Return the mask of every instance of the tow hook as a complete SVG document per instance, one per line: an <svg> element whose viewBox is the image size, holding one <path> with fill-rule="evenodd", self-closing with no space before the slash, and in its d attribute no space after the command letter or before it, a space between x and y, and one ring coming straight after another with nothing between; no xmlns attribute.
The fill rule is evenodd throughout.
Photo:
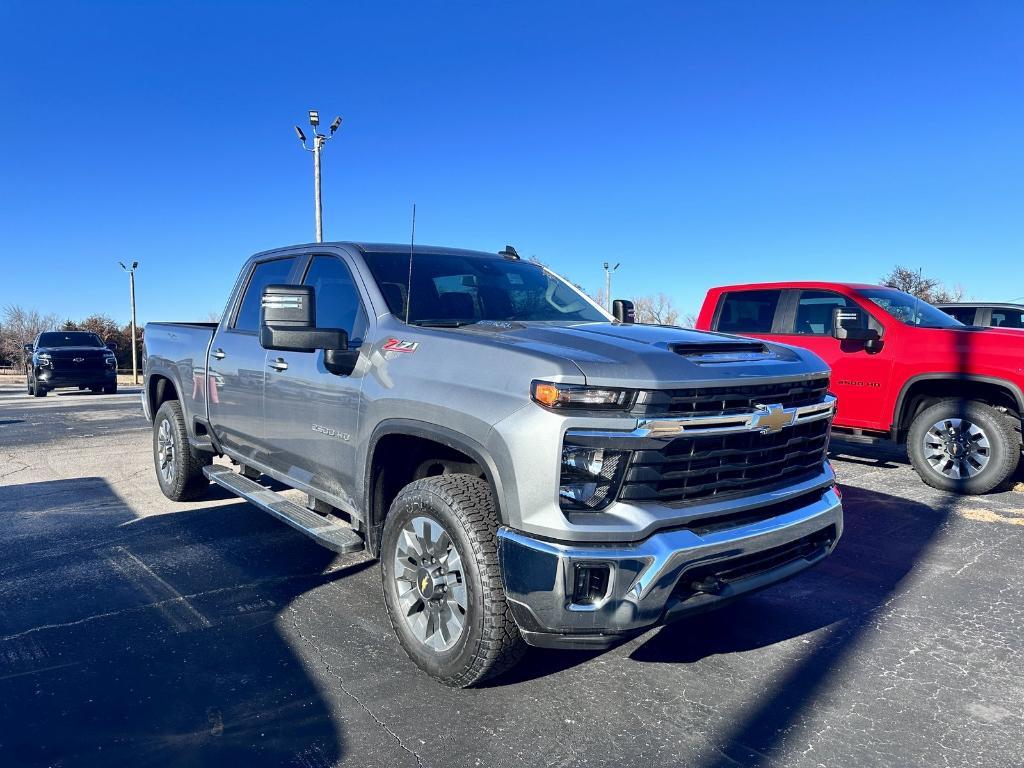
<svg viewBox="0 0 1024 768"><path fill-rule="evenodd" d="M715 576L711 575L697 581L691 581L690 588L693 592L711 594L716 594L722 590L725 586L725 582Z"/></svg>

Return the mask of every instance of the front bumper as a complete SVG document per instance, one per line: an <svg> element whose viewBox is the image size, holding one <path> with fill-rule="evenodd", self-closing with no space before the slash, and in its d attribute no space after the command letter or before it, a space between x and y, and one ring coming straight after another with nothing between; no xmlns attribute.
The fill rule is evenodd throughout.
<svg viewBox="0 0 1024 768"><path fill-rule="evenodd" d="M829 555L842 535L843 518L840 497L833 486L778 504L769 504L738 518L709 518L687 527L659 531L641 541L627 544L588 544L583 546L536 539L508 528L499 529L499 552L506 593L519 627L528 643L548 647L603 648L646 628L723 604L737 597L789 578ZM574 580L577 566L608 565L609 576L606 596L590 604L573 603Z"/></svg>
<svg viewBox="0 0 1024 768"><path fill-rule="evenodd" d="M103 386L116 382L117 376L116 371L112 369L85 371L79 373L63 372L56 372L48 368L37 368L35 375L37 381L48 389L64 387Z"/></svg>

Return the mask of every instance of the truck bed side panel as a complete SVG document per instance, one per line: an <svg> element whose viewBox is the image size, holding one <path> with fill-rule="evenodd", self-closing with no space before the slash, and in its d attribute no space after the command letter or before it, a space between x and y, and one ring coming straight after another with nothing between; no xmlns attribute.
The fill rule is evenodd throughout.
<svg viewBox="0 0 1024 768"><path fill-rule="evenodd" d="M216 392L214 383L207 379L207 355L217 327L217 323L173 323L159 322L147 324L145 330L145 380L147 396L152 397L154 390L154 377L165 377L173 383L184 412L190 437L194 437L194 417L206 419L208 413L208 396Z"/></svg>

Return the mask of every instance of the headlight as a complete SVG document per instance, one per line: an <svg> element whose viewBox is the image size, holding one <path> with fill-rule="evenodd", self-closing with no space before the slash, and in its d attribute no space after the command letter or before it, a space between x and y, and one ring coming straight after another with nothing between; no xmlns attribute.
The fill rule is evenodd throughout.
<svg viewBox="0 0 1024 768"><path fill-rule="evenodd" d="M37 358L38 364L42 367L48 367L52 365L52 356L48 353L38 353Z"/></svg>
<svg viewBox="0 0 1024 768"><path fill-rule="evenodd" d="M111 368L116 368L116 357L112 354L107 354L104 359L107 366Z"/></svg>
<svg viewBox="0 0 1024 768"><path fill-rule="evenodd" d="M604 449L573 446L564 446L562 452L561 473L559 491L560 501L563 508L589 511L603 508L613 499L621 481L626 462L626 453Z"/></svg>
<svg viewBox="0 0 1024 768"><path fill-rule="evenodd" d="M597 387L569 384L559 384L540 381L533 381L531 388L531 396L534 401L546 407L559 409L566 408L597 410L625 410L631 407L635 398L635 391L626 389Z"/></svg>

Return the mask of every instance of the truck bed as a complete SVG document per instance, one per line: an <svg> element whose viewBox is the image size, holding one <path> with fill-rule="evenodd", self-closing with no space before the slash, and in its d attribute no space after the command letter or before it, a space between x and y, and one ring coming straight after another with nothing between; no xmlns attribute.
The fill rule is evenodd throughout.
<svg viewBox="0 0 1024 768"><path fill-rule="evenodd" d="M156 370L171 374L171 378L179 394L187 419L197 416L203 418L207 417L207 394L211 386L207 379L207 357L218 323L214 322L150 322L145 325L144 343L145 367L147 371Z"/></svg>

